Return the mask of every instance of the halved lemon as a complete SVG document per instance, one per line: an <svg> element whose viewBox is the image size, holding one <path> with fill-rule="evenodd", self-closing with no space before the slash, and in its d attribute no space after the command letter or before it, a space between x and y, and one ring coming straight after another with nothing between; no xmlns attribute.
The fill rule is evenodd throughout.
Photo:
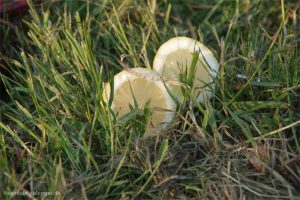
<svg viewBox="0 0 300 200"><path fill-rule="evenodd" d="M166 89L164 84L161 80L159 74L151 70L144 68L133 68L128 71L125 70L121 72L114 76L114 85L113 98L111 107L115 114L119 118L125 115L130 112L130 105L134 106L136 101L138 107L143 109L146 103L149 102L149 108L152 113L150 122L147 126L147 130L158 127L164 128L172 119L175 113L176 109L176 105ZM104 99L107 103L110 98L111 92L111 88L109 82L105 86L103 94Z"/></svg>
<svg viewBox="0 0 300 200"><path fill-rule="evenodd" d="M212 90L214 87L213 83L219 69L219 64L212 52L206 47L201 43L193 39L186 37L176 37L169 40L162 45L157 52L153 64L153 69L167 79L181 82L180 75L188 72L192 62L193 58L193 53L198 53L198 59L195 68L195 74L193 83L193 87L190 93L200 102L204 102L205 99L210 99L212 95ZM183 96L181 86L177 84L169 84L171 90L180 102Z"/></svg>

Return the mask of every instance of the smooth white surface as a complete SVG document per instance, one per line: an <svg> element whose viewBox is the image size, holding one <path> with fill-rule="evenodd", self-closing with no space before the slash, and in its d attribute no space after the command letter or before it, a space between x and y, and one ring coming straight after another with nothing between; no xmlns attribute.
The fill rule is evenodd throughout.
<svg viewBox="0 0 300 200"><path fill-rule="evenodd" d="M187 49L192 53L196 51L200 52L200 56L204 57L208 65L209 69L208 68L209 76L210 88L207 87L206 91L201 93L197 98L199 102L203 103L205 99L209 99L211 98L213 94L211 90L214 89L215 84L213 83L215 78L217 75L219 68L219 64L212 52L205 46L201 43L193 39L186 37L176 37L169 40L162 45L161 46L158 50L154 59L153 65L153 69L162 75L164 68L164 64L166 59L169 54L178 50L183 49Z"/></svg>
<svg viewBox="0 0 300 200"><path fill-rule="evenodd" d="M151 70L144 68L130 68L130 72L125 70L121 72L114 76L114 92L116 92L119 87L127 82L137 79L144 78L161 88L161 90L166 99L167 103L167 108L164 108L170 110L170 112L167 112L164 120L164 124L161 125L161 129L162 128L166 127L168 123L172 120L175 114L176 110L176 105L174 101L167 91L164 84L163 83L160 78L159 74ZM105 93L105 100L108 101L110 97L111 89L109 83L105 88L104 95ZM113 100L111 107L114 108L118 106L116 105L115 105ZM133 104L133 100L132 98L132 102L128 102L128 103ZM157 105L158 108L161 105Z"/></svg>

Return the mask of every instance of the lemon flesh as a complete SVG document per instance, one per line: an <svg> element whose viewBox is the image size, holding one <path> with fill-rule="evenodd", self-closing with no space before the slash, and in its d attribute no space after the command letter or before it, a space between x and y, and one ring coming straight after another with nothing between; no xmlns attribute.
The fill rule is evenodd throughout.
<svg viewBox="0 0 300 200"><path fill-rule="evenodd" d="M185 76L186 73L189 73L189 69L191 65L193 58L193 53L198 53L198 59L195 68L195 74L193 82L193 87L190 93L200 102L204 102L205 99L211 98L212 94L212 90L214 86L213 82L219 69L219 65L216 59L213 54L209 49L199 42L190 38L186 37L178 37L171 39L162 45L157 52L155 58L154 57L153 69L159 73L167 79L171 80L182 81L180 77L181 75ZM180 85L169 84L170 89L180 102L183 96L182 91Z"/></svg>
<svg viewBox="0 0 300 200"><path fill-rule="evenodd" d="M114 94L112 103L111 107L114 112L118 118L122 117L130 112L130 105L134 106L136 101L138 108L143 109L148 101L149 103L149 108L152 113L150 122L147 126L148 129L159 127L165 127L172 119L176 110L176 105L175 103L168 93L165 87L158 74L150 70L143 68L132 68L131 73L127 71L123 71L118 74L114 77ZM103 96L105 101L107 102L111 95L111 91L110 84L107 83L105 87Z"/></svg>

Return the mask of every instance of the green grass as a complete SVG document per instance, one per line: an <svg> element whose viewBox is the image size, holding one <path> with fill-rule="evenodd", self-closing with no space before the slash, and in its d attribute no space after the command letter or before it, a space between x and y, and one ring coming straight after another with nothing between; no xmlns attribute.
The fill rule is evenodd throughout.
<svg viewBox="0 0 300 200"><path fill-rule="evenodd" d="M59 192L55 199L240 199L300 199L300 125L300 50L299 43L300 22L299 5L290 1L222 1L183 1L129 1L47 1L42 4L31 6L30 12L24 20L25 25L12 28L11 24L0 23L3 42L0 58L10 70L10 76L0 75L8 92L6 100L1 100L0 145L0 199L11 199L9 192ZM195 109L188 102L180 108L177 119L167 129L150 137L142 137L145 129L144 123L149 115L149 110L135 110L120 121L116 119L102 98L103 82L112 80L113 75L122 70L120 60L129 67L151 67L155 53L161 44L176 35L193 37L202 42L212 50L220 63L214 98L203 106L192 99ZM239 74L244 74L246 78L239 78Z"/></svg>

